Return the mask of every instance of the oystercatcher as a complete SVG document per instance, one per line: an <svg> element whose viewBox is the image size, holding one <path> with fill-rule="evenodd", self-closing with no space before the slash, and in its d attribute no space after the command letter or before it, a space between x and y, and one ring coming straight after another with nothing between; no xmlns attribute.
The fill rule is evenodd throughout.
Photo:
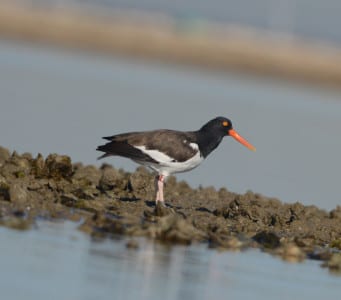
<svg viewBox="0 0 341 300"><path fill-rule="evenodd" d="M102 138L110 142L97 147L97 150L105 153L99 159L111 156L120 156L128 158L157 172L156 181L156 202L164 203L164 198L163 189L165 178L170 174L189 171L196 167L220 144L224 136L230 136L251 150L255 151L255 147L248 142L233 129L232 122L227 118L221 116L211 120L203 126L197 131L187 131L185 132L165 129L150 131L125 133Z"/></svg>

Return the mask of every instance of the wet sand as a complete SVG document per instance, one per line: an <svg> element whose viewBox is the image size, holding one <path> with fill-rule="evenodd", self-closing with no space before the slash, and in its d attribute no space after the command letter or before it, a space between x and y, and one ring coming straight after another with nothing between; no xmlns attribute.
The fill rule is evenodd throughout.
<svg viewBox="0 0 341 300"><path fill-rule="evenodd" d="M341 265L341 206L328 212L313 206L305 206L299 203L286 204L277 199L267 197L250 191L242 195L231 192L224 188L217 190L211 187L192 188L184 181L178 182L174 176L167 180L165 192L167 207L154 204L154 176L144 168L139 168L132 174L105 164L98 168L94 166L85 166L79 163L73 164L68 156L52 154L45 158L39 154L35 157L28 153L23 154L11 153L6 149L0 147L0 224L14 229L23 230L31 228L38 218L48 219L81 220L79 229L97 238L105 238L120 235L132 237L126 246L130 248L138 248L139 244L133 237L143 236L166 244L180 244L205 243L208 247L219 250L229 250L240 251L250 248L257 248L291 262L298 262L307 259L315 259L323 261L321 265L327 267L331 270L340 271Z"/></svg>

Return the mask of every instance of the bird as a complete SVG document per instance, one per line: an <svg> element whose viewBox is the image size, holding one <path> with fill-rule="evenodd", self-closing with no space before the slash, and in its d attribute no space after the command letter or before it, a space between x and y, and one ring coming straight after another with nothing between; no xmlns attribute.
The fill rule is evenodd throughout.
<svg viewBox="0 0 341 300"><path fill-rule="evenodd" d="M217 117L204 124L198 131L181 131L165 129L161 129L149 131L140 131L124 133L102 138L110 142L98 146L96 150L105 153L97 159L105 158L111 156L119 156L128 158L139 164L147 167L157 174L155 178L156 194L155 199L156 205L159 203L165 206L164 191L164 187L165 179L171 174L189 171L199 166L209 154L218 147L222 140L226 136L230 136L249 149L255 152L256 148L240 135L237 132L233 127L231 120L225 117Z"/></svg>

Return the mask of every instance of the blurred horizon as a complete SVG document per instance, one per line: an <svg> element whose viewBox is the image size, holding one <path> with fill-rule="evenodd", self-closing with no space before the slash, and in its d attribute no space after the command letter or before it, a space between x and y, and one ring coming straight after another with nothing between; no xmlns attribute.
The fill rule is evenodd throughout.
<svg viewBox="0 0 341 300"><path fill-rule="evenodd" d="M180 23L190 23L200 29L205 27L205 22L219 23L227 25L232 25L267 31L275 33L281 33L289 37L317 40L340 45L341 43L341 19L338 14L341 10L341 2L332 0L321 1L317 0L286 0L288 1L276 0L271 1L265 0L260 0L220 1L222 0L202 1L187 0L179 1L155 0L9 0L11 4L25 5L30 8L57 9L66 9L71 8L86 9L94 12L98 11L107 14L115 12L137 12L163 17L168 16Z"/></svg>
<svg viewBox="0 0 341 300"><path fill-rule="evenodd" d="M308 82L337 87L341 87L341 30L341 20L335 12L341 5L329 0L323 4L323 11L318 1L309 2L305 0L275 1L270 2L263 0L252 1L244 0L237 2L216 0L208 4L204 1L197 2L188 0L180 3L154 0L135 1L97 0L92 1L86 0L13 0L0 3L0 38L21 40L67 48L75 48L80 50L126 57L137 57L143 59L198 66L215 70L247 72L258 75L277 76L295 81Z"/></svg>

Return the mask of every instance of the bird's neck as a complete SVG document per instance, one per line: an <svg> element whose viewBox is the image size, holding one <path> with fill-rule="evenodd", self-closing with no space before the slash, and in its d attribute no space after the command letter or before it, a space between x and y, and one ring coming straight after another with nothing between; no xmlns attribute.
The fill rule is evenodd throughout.
<svg viewBox="0 0 341 300"><path fill-rule="evenodd" d="M223 136L216 135L211 132L202 129L196 132L196 133L198 145L201 153L204 158L205 158L219 145L223 138Z"/></svg>

